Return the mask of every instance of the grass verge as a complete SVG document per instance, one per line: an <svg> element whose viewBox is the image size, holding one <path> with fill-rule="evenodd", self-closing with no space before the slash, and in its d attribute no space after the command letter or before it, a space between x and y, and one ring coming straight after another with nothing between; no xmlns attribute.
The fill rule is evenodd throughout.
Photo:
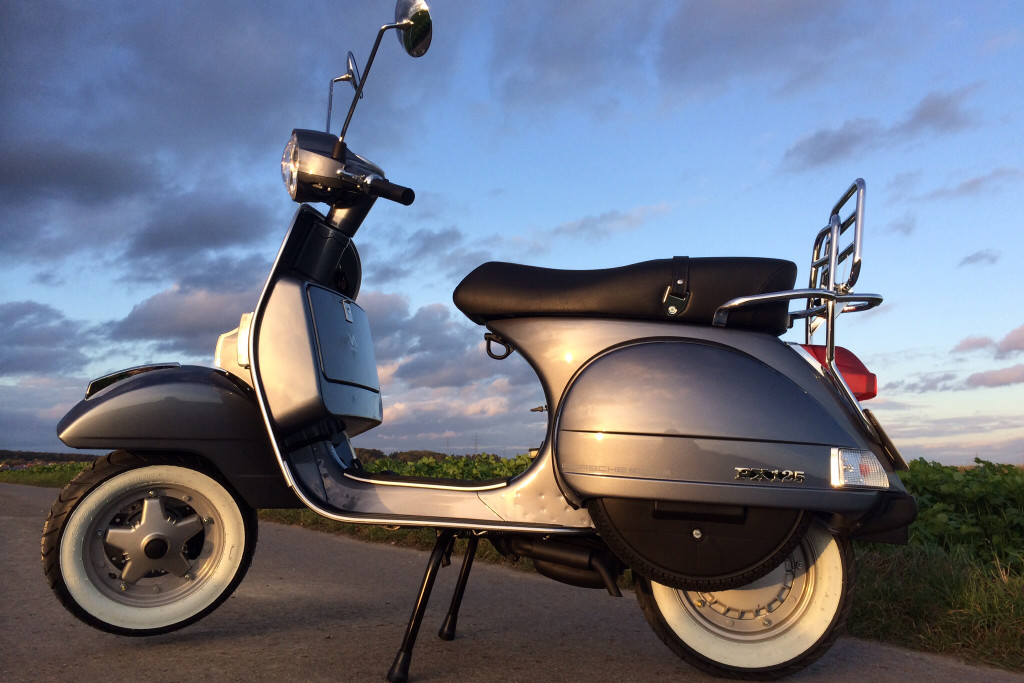
<svg viewBox="0 0 1024 683"><path fill-rule="evenodd" d="M1017 672L1024 672L1024 577L997 563L981 564L963 549L953 548L950 552L936 545L908 546L890 546L860 543L856 548L858 567L858 582L853 610L847 629L852 635L926 651L959 657L968 661L996 666Z"/></svg>
<svg viewBox="0 0 1024 683"><path fill-rule="evenodd" d="M22 469L7 469L0 471L0 482L42 487L62 488L81 471L88 467L92 463L84 462L68 462L55 464L39 465Z"/></svg>

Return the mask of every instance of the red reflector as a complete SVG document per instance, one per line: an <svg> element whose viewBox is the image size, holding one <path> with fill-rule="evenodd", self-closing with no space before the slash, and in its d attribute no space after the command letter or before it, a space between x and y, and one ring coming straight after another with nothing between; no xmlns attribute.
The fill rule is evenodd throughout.
<svg viewBox="0 0 1024 683"><path fill-rule="evenodd" d="M859 358L846 348L835 346L836 364L843 378L856 398L861 401L873 398L877 395L877 380L876 375L870 372ZM826 362L826 347L822 345L802 345L804 349L813 355L823 366Z"/></svg>

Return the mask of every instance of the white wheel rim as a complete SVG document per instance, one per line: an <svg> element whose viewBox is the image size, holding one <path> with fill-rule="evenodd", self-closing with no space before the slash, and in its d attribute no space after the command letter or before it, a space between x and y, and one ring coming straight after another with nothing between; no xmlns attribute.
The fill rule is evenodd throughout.
<svg viewBox="0 0 1024 683"><path fill-rule="evenodd" d="M844 569L838 544L821 524L813 523L801 543L780 566L764 577L746 586L716 593L679 590L651 582L652 594L667 625L692 650L718 664L737 668L756 669L780 665L797 658L812 648L829 630L843 598Z"/></svg>
<svg viewBox="0 0 1024 683"><path fill-rule="evenodd" d="M245 543L245 524L236 502L220 484L205 474L186 468L170 466L148 466L118 474L90 491L71 513L60 543L60 569L69 594L83 609L97 619L120 628L144 630L163 628L186 620L205 610L229 587L241 564ZM156 556L167 547L165 555L155 560L144 556L147 548ZM180 547L185 536L192 539L183 553ZM145 510L149 511L149 522L144 522Z"/></svg>

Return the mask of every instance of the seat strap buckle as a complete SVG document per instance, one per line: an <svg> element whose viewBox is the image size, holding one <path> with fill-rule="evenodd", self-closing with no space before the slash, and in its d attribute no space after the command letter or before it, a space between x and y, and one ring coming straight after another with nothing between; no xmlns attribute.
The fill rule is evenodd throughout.
<svg viewBox="0 0 1024 683"><path fill-rule="evenodd" d="M675 318L681 316L689 303L690 294L688 290L689 274L689 257L674 257L672 261L673 267L673 273L672 282L666 287L661 301L663 310L667 316Z"/></svg>

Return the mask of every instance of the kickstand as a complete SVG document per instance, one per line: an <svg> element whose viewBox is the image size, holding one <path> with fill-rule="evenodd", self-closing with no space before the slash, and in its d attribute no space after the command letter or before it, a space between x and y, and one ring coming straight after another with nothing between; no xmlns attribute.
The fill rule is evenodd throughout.
<svg viewBox="0 0 1024 683"><path fill-rule="evenodd" d="M387 680L391 683L406 683L408 679L408 672L413 648L429 599L432 588L442 562L448 563L455 534L451 529L439 531L437 540L430 556L419 594L416 601L402 644L387 675Z"/></svg>
<svg viewBox="0 0 1024 683"><path fill-rule="evenodd" d="M466 587L479 540L476 535L471 534L468 539L466 551L462 565L448 613L438 634L441 639L449 641L454 640L458 614Z"/></svg>

